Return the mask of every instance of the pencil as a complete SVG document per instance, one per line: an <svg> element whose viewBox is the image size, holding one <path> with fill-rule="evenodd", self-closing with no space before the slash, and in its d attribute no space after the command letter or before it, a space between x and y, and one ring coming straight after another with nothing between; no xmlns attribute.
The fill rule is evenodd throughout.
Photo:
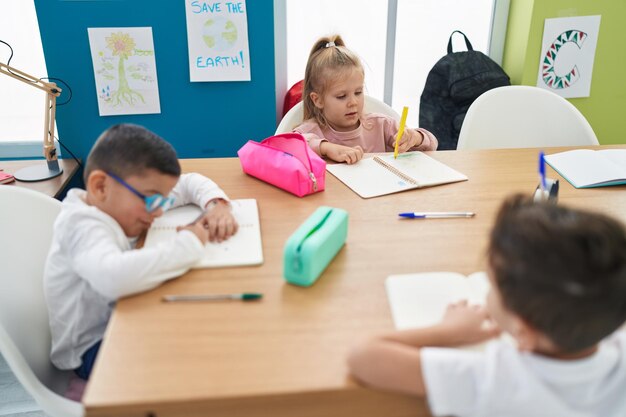
<svg viewBox="0 0 626 417"><path fill-rule="evenodd" d="M408 113L408 108L406 105L403 109L401 118L398 132L396 138L394 149L394 159L396 159L398 155L398 146L405 129L406 121Z"/></svg>

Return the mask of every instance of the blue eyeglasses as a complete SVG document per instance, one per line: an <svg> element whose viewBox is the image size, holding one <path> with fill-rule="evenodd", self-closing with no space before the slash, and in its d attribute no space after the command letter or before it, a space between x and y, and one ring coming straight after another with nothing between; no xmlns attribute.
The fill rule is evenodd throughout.
<svg viewBox="0 0 626 417"><path fill-rule="evenodd" d="M155 211L160 208L164 211L168 210L173 204L175 199L172 197L166 197L158 193L148 196L141 193L122 179L116 175L109 172L107 172L107 176L108 175L126 188L134 194L140 198L144 200L146 207L147 212L151 212Z"/></svg>

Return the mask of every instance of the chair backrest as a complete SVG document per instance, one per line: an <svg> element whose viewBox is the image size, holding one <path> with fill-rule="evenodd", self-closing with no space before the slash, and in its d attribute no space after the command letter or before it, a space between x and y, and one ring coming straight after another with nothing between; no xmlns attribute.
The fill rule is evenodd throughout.
<svg viewBox="0 0 626 417"><path fill-rule="evenodd" d="M302 101L302 95L304 83L304 80L299 80L301 81L296 82L293 86L289 88L285 95L283 106L283 112L282 116L284 117L289 110L298 103Z"/></svg>
<svg viewBox="0 0 626 417"><path fill-rule="evenodd" d="M303 103L299 102L287 112L277 127L275 134L291 132L292 130L303 122ZM364 112L367 113L379 113L387 115L397 120L400 120L400 116L395 110L385 103L373 97L365 95Z"/></svg>
<svg viewBox="0 0 626 417"><path fill-rule="evenodd" d="M468 109L460 132L457 149L518 148L587 145L599 145L596 136L588 122L578 109L561 96L541 88L528 86L507 86L489 90L477 98Z"/></svg>
<svg viewBox="0 0 626 417"><path fill-rule="evenodd" d="M51 416L79 416L83 414L82 405L60 396L67 386L70 373L57 370L49 360L51 341L47 310L43 290L43 274L45 262L52 238L53 224L60 210L61 202L42 193L12 185L0 185L0 351L18 380L46 413Z"/></svg>

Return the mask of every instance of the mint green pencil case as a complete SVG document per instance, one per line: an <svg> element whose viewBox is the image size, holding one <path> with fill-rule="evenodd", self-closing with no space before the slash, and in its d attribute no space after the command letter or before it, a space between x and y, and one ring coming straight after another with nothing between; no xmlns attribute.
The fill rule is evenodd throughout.
<svg viewBox="0 0 626 417"><path fill-rule="evenodd" d="M347 236L348 214L345 210L331 207L321 206L288 238L284 248L284 277L290 283L302 286L310 286L316 281L344 244Z"/></svg>

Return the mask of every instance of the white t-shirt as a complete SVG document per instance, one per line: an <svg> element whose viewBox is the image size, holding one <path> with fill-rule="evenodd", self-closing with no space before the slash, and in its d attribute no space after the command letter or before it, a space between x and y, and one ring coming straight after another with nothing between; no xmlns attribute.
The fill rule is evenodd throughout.
<svg viewBox="0 0 626 417"><path fill-rule="evenodd" d="M117 299L155 287L164 281L181 275L203 256L204 248L200 240L190 231L184 230L177 234L176 238L157 247L133 251L136 240L127 237L121 227L112 217L95 207L85 204L85 190L71 189L64 200L61 211L55 222L53 237L44 272L44 293L48 309L52 340L51 360L59 369L74 369L81 365L81 355L102 338ZM170 195L175 198L175 206L193 203L203 207L213 198L227 198L223 191L212 181L198 174L183 174Z"/></svg>
<svg viewBox="0 0 626 417"><path fill-rule="evenodd" d="M510 343L500 340L488 343L484 352L444 348L422 348L421 353L421 363L431 412L436 416L451 415L459 417L602 417L626 417L626 332L618 331L601 342L598 351L589 357L576 360L558 360L519 351Z"/></svg>

